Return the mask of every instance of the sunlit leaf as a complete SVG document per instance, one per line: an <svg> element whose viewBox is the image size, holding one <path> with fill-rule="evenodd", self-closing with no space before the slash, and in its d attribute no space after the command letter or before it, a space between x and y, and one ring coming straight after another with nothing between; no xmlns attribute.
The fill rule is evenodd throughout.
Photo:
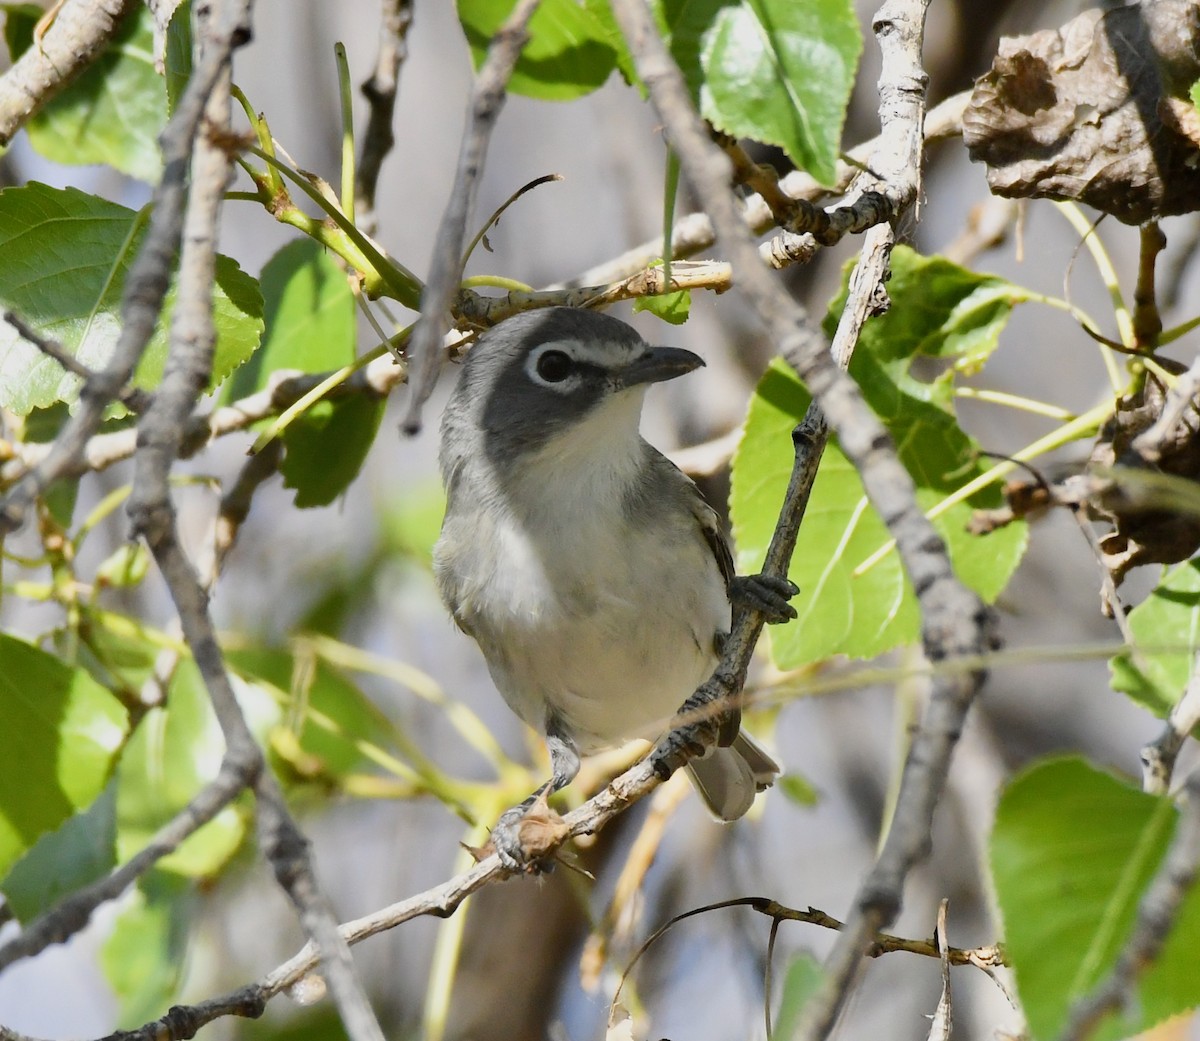
<svg viewBox="0 0 1200 1041"><path fill-rule="evenodd" d="M1179 815L1170 800L1145 794L1132 785L1073 757L1038 763L1010 782L1001 796L990 844L990 863L1003 922L1006 952L1014 969L1022 1005L1034 1038L1046 1041L1060 1034L1072 1004L1093 990L1106 977L1131 933L1139 902L1169 843ZM1200 943L1200 887L1191 888L1158 960L1137 977L1124 1015L1109 1017L1090 1037L1103 1041L1129 1037L1168 1017L1200 1004L1200 975L1195 972L1195 951Z"/></svg>

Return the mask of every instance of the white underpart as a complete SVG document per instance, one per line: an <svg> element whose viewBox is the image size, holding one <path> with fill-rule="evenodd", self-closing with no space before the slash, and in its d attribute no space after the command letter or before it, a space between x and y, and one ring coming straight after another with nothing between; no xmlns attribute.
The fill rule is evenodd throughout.
<svg viewBox="0 0 1200 1041"><path fill-rule="evenodd" d="M470 530L444 532L441 553L447 567L475 579L460 585L457 614L483 647L495 683L515 713L541 730L551 708L585 754L635 737L653 738L662 732L683 700L710 674L715 664L714 635L730 627L730 610L722 575L695 519L687 509L660 511L651 526L631 527L624 513L626 492L635 481L646 450L637 430L644 387L614 394L524 465L508 498L524 505L519 517L509 508L476 513ZM552 559L536 550L535 546L556 546Z"/></svg>

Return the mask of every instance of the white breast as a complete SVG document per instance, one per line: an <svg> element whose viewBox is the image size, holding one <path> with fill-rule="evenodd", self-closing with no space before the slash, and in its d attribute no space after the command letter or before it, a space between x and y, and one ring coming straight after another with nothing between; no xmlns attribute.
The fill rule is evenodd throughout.
<svg viewBox="0 0 1200 1041"><path fill-rule="evenodd" d="M662 732L678 706L711 672L716 662L713 637L730 626L730 611L724 581L693 512L674 494L665 497L661 509L644 509L634 525L625 515L625 490L649 450L639 438L627 445L612 445L600 465L580 466L576 451L590 450L595 461L596 443L583 428L577 445L558 443L524 469L523 485L469 517L449 517L437 549L436 564L443 589L452 588L456 617L478 641L497 686L514 711L534 727L544 729L548 709L556 714L585 753L635 737L653 737ZM505 501L526 506L519 517Z"/></svg>

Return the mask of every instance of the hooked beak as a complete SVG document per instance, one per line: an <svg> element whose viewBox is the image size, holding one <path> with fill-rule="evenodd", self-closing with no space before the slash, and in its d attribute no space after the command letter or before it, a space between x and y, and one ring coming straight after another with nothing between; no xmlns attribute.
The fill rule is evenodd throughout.
<svg viewBox="0 0 1200 1041"><path fill-rule="evenodd" d="M666 381L686 374L706 364L698 355L684 349L662 346L653 346L647 348L642 355L625 367L618 375L619 386L623 389L629 387Z"/></svg>

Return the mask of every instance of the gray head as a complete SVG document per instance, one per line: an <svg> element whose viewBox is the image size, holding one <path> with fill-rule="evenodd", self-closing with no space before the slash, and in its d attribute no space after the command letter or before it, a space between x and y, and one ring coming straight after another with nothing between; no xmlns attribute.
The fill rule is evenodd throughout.
<svg viewBox="0 0 1200 1041"><path fill-rule="evenodd" d="M611 413L614 423L631 423L635 435L643 392L650 384L676 378L704 364L698 356L682 349L647 345L633 328L618 319L592 311L563 307L521 313L502 322L483 334L470 351L443 420L444 452L450 440L476 431L484 437L485 451L495 461L509 462L542 448L569 430L573 431Z"/></svg>

